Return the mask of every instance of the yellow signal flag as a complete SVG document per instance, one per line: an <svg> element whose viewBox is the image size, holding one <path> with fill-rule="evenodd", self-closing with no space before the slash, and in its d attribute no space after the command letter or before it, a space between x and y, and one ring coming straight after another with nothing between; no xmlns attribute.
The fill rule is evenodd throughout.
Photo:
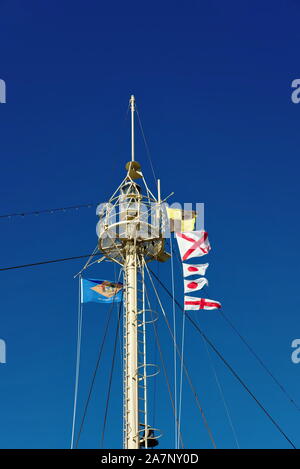
<svg viewBox="0 0 300 469"><path fill-rule="evenodd" d="M194 231L197 214L196 211L171 208L167 208L167 212L170 223L170 232L185 232Z"/></svg>

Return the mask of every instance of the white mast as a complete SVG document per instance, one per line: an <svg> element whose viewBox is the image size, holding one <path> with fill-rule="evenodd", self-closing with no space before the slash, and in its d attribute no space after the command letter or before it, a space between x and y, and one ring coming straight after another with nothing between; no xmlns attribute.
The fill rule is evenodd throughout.
<svg viewBox="0 0 300 469"><path fill-rule="evenodd" d="M135 157L134 132L134 119L135 103L135 99L134 95L131 95L130 101L131 115L131 161L135 161Z"/></svg>
<svg viewBox="0 0 300 469"><path fill-rule="evenodd" d="M129 240L126 242L124 271L125 275L125 340L124 349L125 355L124 359L125 383L125 387L124 391L125 397L125 414L124 431L125 429L124 442L127 449L135 449L139 448L139 444L138 397L138 377L137 348L138 346L137 337L137 259L136 246L134 240ZM134 161L134 121L135 99L133 94L130 99L131 113L131 161Z"/></svg>
<svg viewBox="0 0 300 469"><path fill-rule="evenodd" d="M137 351L137 286L137 266L136 249L133 243L128 242L126 252L126 258L124 266L125 276L125 335L126 333L124 350L125 354L124 360L125 372L125 415L124 430L125 428L124 442L127 449L135 449L139 448L139 432L138 409L139 405L138 398L138 374Z"/></svg>
<svg viewBox="0 0 300 469"><path fill-rule="evenodd" d="M126 164L127 176L102 210L97 228L99 240L99 250L108 258L123 266L124 276L124 311L123 326L124 332L123 355L123 417L124 421L123 432L123 445L125 449L137 449L141 447L151 447L157 444L153 428L148 424L147 383L147 367L156 365L147 365L146 358L146 324L152 321L146 320L146 311L152 315L151 311L145 307L144 264L152 260L166 261L169 257L164 251L164 242L163 235L166 222L161 211L160 184L158 183L159 193L158 202L148 188L142 174L140 164L135 160L134 123L135 99L133 94L130 99L131 117L131 160ZM142 194L141 187L136 183L135 179L142 179L147 194ZM151 213L157 213L153 221ZM151 376L155 376L152 369Z"/></svg>

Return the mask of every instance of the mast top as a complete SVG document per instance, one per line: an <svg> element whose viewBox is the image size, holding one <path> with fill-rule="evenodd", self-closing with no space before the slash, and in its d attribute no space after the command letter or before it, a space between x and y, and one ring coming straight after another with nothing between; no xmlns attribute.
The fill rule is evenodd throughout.
<svg viewBox="0 0 300 469"><path fill-rule="evenodd" d="M130 101L131 113L131 161L134 161L135 159L135 151L134 140L134 119L135 103L135 99L134 95L131 95Z"/></svg>
<svg viewBox="0 0 300 469"><path fill-rule="evenodd" d="M132 94L130 98L131 110L133 109L134 111L135 101L135 96L133 95Z"/></svg>
<svg viewBox="0 0 300 469"><path fill-rule="evenodd" d="M136 97L132 94L130 98L129 103L131 111L131 161L129 161L126 165L126 169L131 179L137 179L142 177L141 168L140 164L136 161L135 160L135 139L134 130L135 130L134 126L135 98Z"/></svg>

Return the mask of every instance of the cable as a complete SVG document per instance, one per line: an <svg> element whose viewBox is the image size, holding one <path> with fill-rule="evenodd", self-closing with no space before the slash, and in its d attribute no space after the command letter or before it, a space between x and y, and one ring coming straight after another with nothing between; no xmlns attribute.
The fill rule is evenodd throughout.
<svg viewBox="0 0 300 469"><path fill-rule="evenodd" d="M156 408L157 388L157 381L155 378L153 385L153 407L152 405L153 413L153 425L155 428L156 420ZM155 346L154 355L154 363L156 363L157 359L157 349ZM158 302L156 297L155 306L155 312L158 308ZM157 264L157 273L159 276L159 261ZM158 331L158 322L156 325L157 333Z"/></svg>
<svg viewBox="0 0 300 469"><path fill-rule="evenodd" d="M235 332L260 364L270 376L278 386L288 399L297 409L299 412L300 408L294 399L290 396L282 384L278 380L263 361L246 340L240 333L230 320L226 317L224 313L220 311L221 314L225 320ZM30 267L49 264L52 263L62 262L95 256L100 255L99 253L93 254L94 253L85 255L77 256L71 256L73 257L55 259L20 265L5 267L0 269L0 271L6 271L10 270Z"/></svg>
<svg viewBox="0 0 300 469"><path fill-rule="evenodd" d="M240 449L240 448L237 436L233 422L231 417L229 408L225 398L224 392L219 379L218 376L217 371L212 358L211 353L208 347L208 345L202 336L201 337L204 345L213 373L223 404L227 419L232 432L235 443L237 448Z"/></svg>
<svg viewBox="0 0 300 469"><path fill-rule="evenodd" d="M71 210L78 210L82 208L86 208L97 207L100 202L93 202L91 203L82 204L71 206L63 207L47 209L37 210L33 211L23 212L12 213L0 215L0 219L9 219L13 217L21 217L37 215L36 216L43 214L52 214L58 212L65 212ZM121 141L121 137L120 136L116 144L115 151L112 152L112 155L115 155L119 152L119 149ZM126 124L130 107L128 104L124 119L122 122L124 126ZM113 156L112 156L111 159L113 162L114 160Z"/></svg>
<svg viewBox="0 0 300 469"><path fill-rule="evenodd" d="M87 399L85 405L83 415L80 426L79 431L77 438L75 447L78 448L78 445L83 428L87 413L88 408L90 401L94 385L102 354L104 346L108 331L109 324L112 316L113 308L115 304L114 302L113 302L110 307L108 313L107 320L103 337L100 347L99 352L92 379Z"/></svg>
<svg viewBox="0 0 300 469"><path fill-rule="evenodd" d="M154 324L153 322L153 326L155 334L155 338L160 358L162 365L165 378L172 407L174 416L175 419L176 417L176 411L174 402L171 390L170 382L169 381L165 363L158 335L155 322ZM178 438L181 442L182 448L183 446L182 433L178 428Z"/></svg>
<svg viewBox="0 0 300 469"><path fill-rule="evenodd" d="M182 403L183 383L183 374L184 364L183 360L184 354L185 332L185 315L183 315L182 330L182 339L181 354L180 373L180 383L179 402L179 409L178 414L179 426L179 430L181 427L181 421L182 407Z"/></svg>
<svg viewBox="0 0 300 469"><path fill-rule="evenodd" d="M73 414L72 423L72 427L71 442L70 449L73 449L74 445L74 440L76 421L77 406L77 402L79 382L80 361L81 351L81 347L82 325L82 312L81 289L81 276L79 276L79 288L78 309L77 332L77 342L76 365L75 381L74 396Z"/></svg>
<svg viewBox="0 0 300 469"><path fill-rule="evenodd" d="M240 383L270 420L277 429L284 437L290 444L296 450L296 446L281 428L271 415L260 402L252 392L249 388L239 376L237 373L223 356L195 322L187 312L185 312L187 318L210 346L218 356L223 362L233 375ZM165 290L172 299L172 294L167 288L154 273L149 269L156 279ZM175 302L180 309L184 312L184 309L180 304L175 298Z"/></svg>
<svg viewBox="0 0 300 469"><path fill-rule="evenodd" d="M108 391L107 395L105 412L103 425L101 441L100 447L103 448L103 444L104 440L106 426L107 416L110 398L111 391L111 387L113 374L115 361L117 344L118 339L118 335L120 323L121 311L122 302L123 298L123 293L122 295L122 299L120 302L118 316L118 321L116 329L116 333L115 336L113 353L112 366L111 366L109 382Z"/></svg>
<svg viewBox="0 0 300 469"><path fill-rule="evenodd" d="M183 360L182 360L185 373L188 380L189 385L194 395L196 402L198 408L209 436L211 440L212 444L215 449L217 448L212 432L209 426L203 409L200 403L199 398L194 386L190 377L186 366ZM152 272L147 266L147 264L145 264L147 272L149 277L156 296L158 300L161 309L170 334L173 341L176 345L176 350L181 360L182 358L174 337L168 320L164 309L161 303L159 296L152 279L150 272ZM167 290L170 296L172 297L172 294Z"/></svg>
<svg viewBox="0 0 300 469"><path fill-rule="evenodd" d="M137 106L135 104L136 112L137 116L144 143L145 144L146 152L150 165L155 183L156 187L157 185L157 180L154 168L150 151L145 135L141 121L138 110Z"/></svg>
<svg viewBox="0 0 300 469"><path fill-rule="evenodd" d="M82 208L88 208L95 207L100 204L98 203L92 203L88 204L83 204L71 206L55 208L51 209L45 209L33 211L14 213L0 215L0 219L10 218L15 217L22 217L35 215L37 216L43 214L52 214L58 212L64 212L72 210L78 210Z"/></svg>
<svg viewBox="0 0 300 469"><path fill-rule="evenodd" d="M168 377L167 371L163 355L160 343L156 324L153 317L153 315L151 312L151 318L153 326L155 337L155 339L160 358L163 369L164 376L165 378L169 396L172 407L174 417L176 416L176 412L173 398L170 383ZM146 286L144 283L147 301L149 310L151 311L151 307L149 297L147 291ZM183 448L183 444L182 435L180 431L178 431L180 441L181 441L182 446Z"/></svg>
<svg viewBox="0 0 300 469"><path fill-rule="evenodd" d="M246 340L240 333L234 325L220 309L219 312L223 318L230 326L239 337L243 343L244 343L251 353L256 359L277 385L286 396L288 399L296 408L299 412L300 409L298 405L294 399L290 396L284 387L278 380L265 364L263 361L254 350Z"/></svg>
<svg viewBox="0 0 300 469"><path fill-rule="evenodd" d="M181 401L179 407L179 413L178 415L177 394L177 360L176 345L175 347L177 337L176 326L176 315L174 298L175 294L174 289L174 273L173 256L171 256L171 280L173 300L172 303L173 325L173 332L175 340L174 339L173 348L174 374L174 395L175 413L174 417L175 421L174 423L175 433L175 449L178 449L179 444L178 440L179 440L178 436L177 427L177 421L178 419L178 426L180 430L180 417L177 419L177 415L181 416L180 415L181 407ZM172 233L170 237L171 248L172 250ZM180 393L182 389L182 381L180 381ZM182 340L184 343L184 336ZM182 373L181 376L182 379Z"/></svg>
<svg viewBox="0 0 300 469"><path fill-rule="evenodd" d="M86 255L69 257L58 259L54 259L46 261L32 263L8 267L0 268L1 272L14 269L19 269L27 267L33 267L33 266L49 264L56 262L62 262L77 259L81 259L85 257L90 257L92 254L84 254ZM252 397L266 414L273 423L292 446L293 448L297 448L295 446L271 416L264 408L243 382L239 377L234 375L240 382L242 385L249 393ZM225 360L219 352L215 349L213 344L208 341L207 337L203 335L203 336L207 342L214 350L221 359L230 370L234 374L235 372ZM166 290L171 296L170 292L166 288L160 281L153 271L149 269L156 279ZM176 299L175 302L180 309L183 310L182 306L181 306ZM192 324L193 322L191 318L186 312L186 316ZM292 402L296 404L291 398L290 398ZM195 323L193 327L196 327ZM202 332L198 331L203 334Z"/></svg>
<svg viewBox="0 0 300 469"><path fill-rule="evenodd" d="M25 268L35 266L48 264L53 263L61 262L78 259L94 256L101 255L98 253L94 254L91 254L76 256L66 258L62 258L49 260L32 263L20 265L12 266L1 268L0 267L0 271L6 271L16 269Z"/></svg>
<svg viewBox="0 0 300 469"><path fill-rule="evenodd" d="M45 209L32 211L24 212L13 213L0 215L0 219L12 218L13 217L22 217L35 215L37 216L43 214L52 214L58 212L65 212L71 210L78 210L82 208L89 208L98 206L100 202L95 203L93 202L91 203L81 204L72 206L62 207L50 209ZM116 144L115 151L111 154L116 156L119 151L120 142L121 138L120 136ZM126 123L130 106L128 104L124 119L122 122L124 126ZM113 155L110 160L114 161Z"/></svg>
<svg viewBox="0 0 300 469"><path fill-rule="evenodd" d="M182 400L183 378L183 361L184 353L185 331L185 321L186 317L184 313L182 316L182 339L181 348L180 379L179 400L179 408L178 413L179 429L181 426L181 422L182 404ZM178 255L177 251L173 248L172 239L172 235L170 235L170 243L169 241L170 248L172 255L171 259L173 262L173 255L175 254L177 262L180 264L180 268L182 269L182 263L178 256ZM174 306L174 299L175 295L174 293L174 289L172 289L172 294L173 296L172 303ZM179 441L178 444L179 446Z"/></svg>
<svg viewBox="0 0 300 469"><path fill-rule="evenodd" d="M183 359L184 355L185 333L185 322L186 317L184 313L182 316L182 333L181 354L181 359L180 378L180 382L179 403L179 413L178 411L179 429L181 425L182 403L183 381L183 366L184 364ZM180 265L181 270L182 268L182 263L183 262L179 261L177 252L174 248L173 250L172 239L172 235L170 235L170 247L172 255L172 260L175 252L176 258ZM175 296L174 290L172 290L173 300L172 298L172 303L175 304L174 300Z"/></svg>
<svg viewBox="0 0 300 469"><path fill-rule="evenodd" d="M227 367L244 388L254 400L263 411L278 430L291 445L295 449L297 448L294 444L281 428L271 415L260 402L252 392L249 388L239 376L232 367L222 355L216 348L212 342L207 338L203 332L197 325L190 316L186 312L186 315L189 320L203 337Z"/></svg>
<svg viewBox="0 0 300 469"><path fill-rule="evenodd" d="M232 322L224 313L222 310L218 310L219 313L232 329L238 336L262 367L269 375L285 395L290 402L295 406L298 411L300 411L300 408L296 401L292 398L284 387L274 375L267 366L257 353L250 344L246 340L238 330L236 326ZM173 248L172 252L175 253L181 266L182 263L179 257L177 252Z"/></svg>

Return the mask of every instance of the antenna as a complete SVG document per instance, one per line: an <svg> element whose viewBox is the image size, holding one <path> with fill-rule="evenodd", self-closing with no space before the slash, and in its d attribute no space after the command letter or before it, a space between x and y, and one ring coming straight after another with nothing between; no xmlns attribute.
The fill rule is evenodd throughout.
<svg viewBox="0 0 300 469"><path fill-rule="evenodd" d="M135 99L134 95L131 95L130 101L131 113L131 161L135 161L135 157L134 134L134 121L135 103Z"/></svg>

